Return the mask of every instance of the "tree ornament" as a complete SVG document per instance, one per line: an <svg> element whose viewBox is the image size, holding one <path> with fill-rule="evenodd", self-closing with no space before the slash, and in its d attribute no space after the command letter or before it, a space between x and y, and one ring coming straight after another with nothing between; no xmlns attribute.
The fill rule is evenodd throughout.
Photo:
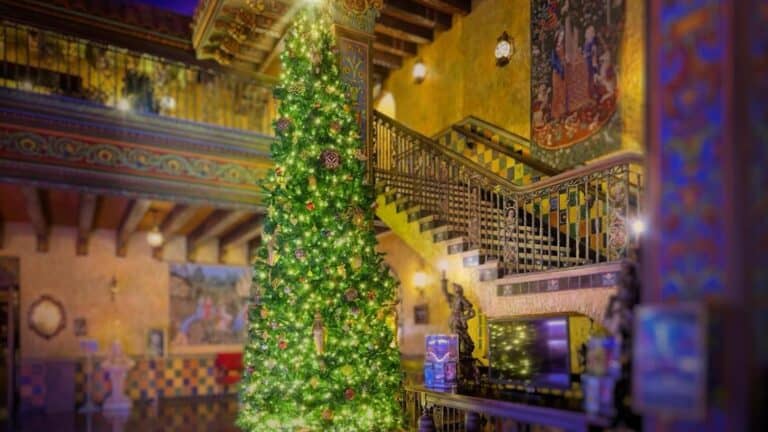
<svg viewBox="0 0 768 432"><path fill-rule="evenodd" d="M306 204L306 209L310 211L314 211L315 209L315 205L312 201L308 201Z"/></svg>
<svg viewBox="0 0 768 432"><path fill-rule="evenodd" d="M337 273L342 276L346 276L346 267L342 264L337 266Z"/></svg>
<svg viewBox="0 0 768 432"><path fill-rule="evenodd" d="M340 368L340 371L344 377L349 377L353 374L354 370L354 368L350 365L346 364L348 365L345 365Z"/></svg>
<svg viewBox="0 0 768 432"><path fill-rule="evenodd" d="M351 209L350 215L352 223L357 227L362 227L365 222L365 214L362 209L361 210L359 207L355 207Z"/></svg>
<svg viewBox="0 0 768 432"><path fill-rule="evenodd" d="M319 66L321 62L322 58L322 57L319 51L315 50L313 50L310 54L310 60L314 67L315 66Z"/></svg>
<svg viewBox="0 0 768 432"><path fill-rule="evenodd" d="M353 269L356 270L360 269L360 268L362 264L362 260L360 256L355 256L350 259L350 263Z"/></svg>
<svg viewBox="0 0 768 432"><path fill-rule="evenodd" d="M278 132L284 132L290 127L291 123L292 123L290 119L286 117L283 117L278 120L276 124L276 128Z"/></svg>
<svg viewBox="0 0 768 432"><path fill-rule="evenodd" d="M313 336L316 350L317 354L324 354L325 336L325 329L322 318L321 314L318 312L316 312L313 325Z"/></svg>
<svg viewBox="0 0 768 432"><path fill-rule="evenodd" d="M370 300L374 300L376 297L376 293L373 291L369 291L367 295L368 299Z"/></svg>
<svg viewBox="0 0 768 432"><path fill-rule="evenodd" d="M260 311L260 315L262 319L266 319L269 315L269 312L267 308L266 307L262 307Z"/></svg>
<svg viewBox="0 0 768 432"><path fill-rule="evenodd" d="M276 166L275 168L275 172L276 176L281 176L284 174L284 170L283 167L279 166Z"/></svg>
<svg viewBox="0 0 768 432"><path fill-rule="evenodd" d="M349 288L346 292L345 290L345 296L346 300L350 302L354 301L358 298L358 294L357 290L353 288Z"/></svg>
<svg viewBox="0 0 768 432"><path fill-rule="evenodd" d="M350 401L354 399L355 395L356 394L354 389L350 388L347 388L344 393L344 395L345 399L350 400Z"/></svg>
<svg viewBox="0 0 768 432"><path fill-rule="evenodd" d="M295 95L300 95L305 92L305 87L303 83L304 82L297 81L290 83L288 86L288 92Z"/></svg>
<svg viewBox="0 0 768 432"><path fill-rule="evenodd" d="M283 339L281 339L278 344L278 347L282 350L283 350L287 349L288 345L287 341L286 341Z"/></svg>
<svg viewBox="0 0 768 432"><path fill-rule="evenodd" d="M261 335L262 339L266 341L267 340L269 339L269 333L267 331L263 331Z"/></svg>
<svg viewBox="0 0 768 432"><path fill-rule="evenodd" d="M340 167L340 156L337 151L332 149L328 149L321 153L321 160L325 168L330 170L334 170Z"/></svg>
<svg viewBox="0 0 768 432"><path fill-rule="evenodd" d="M312 388L315 389L317 388L320 382L318 378L313 376L310 380L309 383Z"/></svg>
<svg viewBox="0 0 768 432"><path fill-rule="evenodd" d="M294 254L295 254L296 259L303 260L305 257L305 252L303 249L299 248L297 249L296 249Z"/></svg>
<svg viewBox="0 0 768 432"><path fill-rule="evenodd" d="M360 311L359 307L355 306L354 305L351 309L350 307L350 313L355 317L357 317L359 315Z"/></svg>
<svg viewBox="0 0 768 432"><path fill-rule="evenodd" d="M331 132L335 134L339 132L341 128L341 126L339 122L337 121L332 121L330 124L330 128Z"/></svg>
<svg viewBox="0 0 768 432"><path fill-rule="evenodd" d="M308 186L310 190L315 190L317 186L317 180L315 176L309 176L308 181Z"/></svg>
<svg viewBox="0 0 768 432"><path fill-rule="evenodd" d="M368 159L368 157L362 149L359 149L355 151L355 157L360 161L367 161Z"/></svg>
<svg viewBox="0 0 768 432"><path fill-rule="evenodd" d="M322 411L322 418L327 421L331 421L332 420L334 416L333 411L328 408L327 408Z"/></svg>

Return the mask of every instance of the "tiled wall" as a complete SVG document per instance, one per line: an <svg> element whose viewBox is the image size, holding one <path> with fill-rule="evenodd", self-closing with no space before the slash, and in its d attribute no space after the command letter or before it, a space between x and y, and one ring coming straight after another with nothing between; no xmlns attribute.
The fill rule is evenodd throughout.
<svg viewBox="0 0 768 432"><path fill-rule="evenodd" d="M529 167L498 151L476 142L468 147L466 137L450 129L436 137L437 142L473 161L481 165L490 171L518 185L526 185L541 178L541 174ZM489 139L509 147L514 151L518 151L528 155L530 152L529 148L518 143L506 142L494 131L472 122L466 122L463 126L470 127L475 132Z"/></svg>
<svg viewBox="0 0 768 432"><path fill-rule="evenodd" d="M237 385L225 386L217 383L213 356L202 356L198 357L173 357L158 359L137 358L135 366L129 371L126 380L126 392L134 400L147 401L160 398L199 396L211 396L237 393ZM20 392L22 412L44 411L46 396L45 379L46 367L43 361L24 361L20 369ZM108 372L101 370L97 361L93 383L93 398L96 403L101 403L109 395L111 388ZM75 383L77 404L84 402L85 376L82 361L76 365Z"/></svg>

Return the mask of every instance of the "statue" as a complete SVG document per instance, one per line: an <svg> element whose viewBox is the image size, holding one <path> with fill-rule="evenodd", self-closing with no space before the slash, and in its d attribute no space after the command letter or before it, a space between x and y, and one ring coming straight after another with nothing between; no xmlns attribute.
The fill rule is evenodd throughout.
<svg viewBox="0 0 768 432"><path fill-rule="evenodd" d="M124 387L127 371L133 367L135 362L123 353L122 347L119 341L115 340L112 345L110 354L101 367L108 372L112 387L111 395L105 401L103 407L104 411L130 411L132 406L132 400L124 394Z"/></svg>
<svg viewBox="0 0 768 432"><path fill-rule="evenodd" d="M448 289L448 282L445 276L442 280L442 289L450 308L450 314L449 325L450 331L458 336L459 344L459 365L460 377L464 383L477 383L478 377L477 361L472 356L475 346L469 334L467 322L476 316L472 303L463 295L463 286L453 283L453 294Z"/></svg>

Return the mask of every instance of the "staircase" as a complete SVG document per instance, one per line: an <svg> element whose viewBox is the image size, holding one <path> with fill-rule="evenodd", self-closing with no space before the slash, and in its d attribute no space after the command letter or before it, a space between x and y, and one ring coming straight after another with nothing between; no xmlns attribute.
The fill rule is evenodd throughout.
<svg viewBox="0 0 768 432"><path fill-rule="evenodd" d="M394 206L396 213L410 225L409 230L427 236L434 246L448 255L460 255L464 267L476 268L478 281L504 283L505 279L516 275L620 261L635 242L629 228L640 212L643 179L640 155L625 155L605 160L521 186L495 174L483 166L375 111L373 165L380 206ZM380 211L379 216L389 225L398 222L386 220L390 215Z"/></svg>

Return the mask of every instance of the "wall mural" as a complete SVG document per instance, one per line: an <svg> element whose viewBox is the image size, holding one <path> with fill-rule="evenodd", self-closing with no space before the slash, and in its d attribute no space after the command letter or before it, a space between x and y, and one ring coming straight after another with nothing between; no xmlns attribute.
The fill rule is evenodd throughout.
<svg viewBox="0 0 768 432"><path fill-rule="evenodd" d="M247 315L248 303L251 287L251 273L249 267L209 266L192 264L170 264L170 297L171 345L175 348L189 346L235 344L242 344L245 340L248 319Z"/></svg>
<svg viewBox="0 0 768 432"><path fill-rule="evenodd" d="M621 144L618 104L618 69L619 47L624 28L624 0L532 0L531 41L531 142L536 156L558 167L563 168L599 155L607 150L618 149Z"/></svg>

